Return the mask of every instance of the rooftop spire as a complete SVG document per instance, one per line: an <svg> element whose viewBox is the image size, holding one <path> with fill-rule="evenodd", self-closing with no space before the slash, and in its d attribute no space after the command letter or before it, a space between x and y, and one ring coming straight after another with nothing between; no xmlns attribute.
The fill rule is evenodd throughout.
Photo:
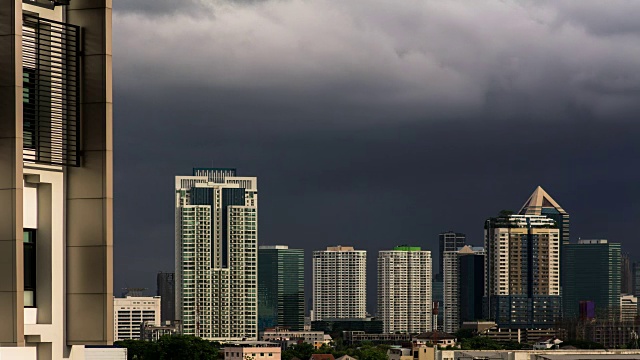
<svg viewBox="0 0 640 360"><path fill-rule="evenodd" d="M561 214L568 214L541 186L538 186L533 193L525 203L522 207L519 212L520 215L542 215L542 208L552 208L556 210Z"/></svg>

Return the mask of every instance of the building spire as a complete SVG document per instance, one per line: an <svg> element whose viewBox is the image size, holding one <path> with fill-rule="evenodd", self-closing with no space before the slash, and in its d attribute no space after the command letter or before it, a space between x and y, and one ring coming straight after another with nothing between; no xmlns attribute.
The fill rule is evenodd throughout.
<svg viewBox="0 0 640 360"><path fill-rule="evenodd" d="M520 215L542 215L543 208L551 208L556 210L560 214L568 214L541 186L538 186L522 207L519 212Z"/></svg>

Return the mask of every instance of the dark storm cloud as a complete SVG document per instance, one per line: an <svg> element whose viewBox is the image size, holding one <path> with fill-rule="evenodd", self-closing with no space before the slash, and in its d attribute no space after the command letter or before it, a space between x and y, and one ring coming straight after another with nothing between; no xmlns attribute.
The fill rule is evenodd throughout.
<svg viewBox="0 0 640 360"><path fill-rule="evenodd" d="M259 2L116 2L114 20L116 286L154 286L154 272L173 269L173 177L197 166L237 167L242 175L258 175L260 191L260 243L283 243L311 250L339 243L369 250L369 276L375 277L375 251L402 243L417 244L435 251L437 232L450 229L466 232L474 244L481 244L483 219L507 207L517 211L536 186L541 184L572 216L572 235L620 240L629 251L640 251L630 238L635 232L640 175L637 165L639 126L635 120L640 106L640 33L634 30L631 14L637 14L635 2L557 2L527 2L389 1L274 0ZM376 300L369 292L370 310Z"/></svg>

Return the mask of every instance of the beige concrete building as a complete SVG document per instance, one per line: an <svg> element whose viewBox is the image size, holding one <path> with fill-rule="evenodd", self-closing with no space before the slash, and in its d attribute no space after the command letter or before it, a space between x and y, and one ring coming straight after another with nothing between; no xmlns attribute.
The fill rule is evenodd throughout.
<svg viewBox="0 0 640 360"><path fill-rule="evenodd" d="M111 34L112 2L108 0L85 1L17 0L0 0L0 359L84 359L91 351L83 345L110 345L113 341L112 247L113 243L112 125Z"/></svg>
<svg viewBox="0 0 640 360"><path fill-rule="evenodd" d="M224 348L224 360L245 360L249 359L254 360L281 360L281 349L278 344L264 341L239 341L237 342L230 342Z"/></svg>
<svg viewBox="0 0 640 360"><path fill-rule="evenodd" d="M161 300L159 296L152 297L132 296L128 296L125 298L114 298L114 332L115 340L140 339L141 325L146 324L160 325L161 319Z"/></svg>

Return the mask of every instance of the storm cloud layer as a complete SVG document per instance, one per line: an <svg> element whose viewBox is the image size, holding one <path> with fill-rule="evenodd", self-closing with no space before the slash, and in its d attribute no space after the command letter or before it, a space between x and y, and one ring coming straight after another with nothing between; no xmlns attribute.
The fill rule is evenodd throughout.
<svg viewBox="0 0 640 360"><path fill-rule="evenodd" d="M282 243L310 250L333 244L353 245L369 250L369 287L375 291L375 251L406 242L437 251L436 233L450 229L467 232L474 244L481 244L483 219L506 207L517 210L537 185L542 185L572 216L572 234L576 237L602 237L621 242L627 251L640 251L633 241L639 212L638 125L636 119L640 104L640 3L633 1L416 1L366 0L166 1L141 0L114 2L116 292L122 286L145 286L155 290L154 273L173 269L173 177L197 166L238 167L241 174L258 176L261 196L259 241L263 244ZM369 292L369 309L374 310L374 292Z"/></svg>

